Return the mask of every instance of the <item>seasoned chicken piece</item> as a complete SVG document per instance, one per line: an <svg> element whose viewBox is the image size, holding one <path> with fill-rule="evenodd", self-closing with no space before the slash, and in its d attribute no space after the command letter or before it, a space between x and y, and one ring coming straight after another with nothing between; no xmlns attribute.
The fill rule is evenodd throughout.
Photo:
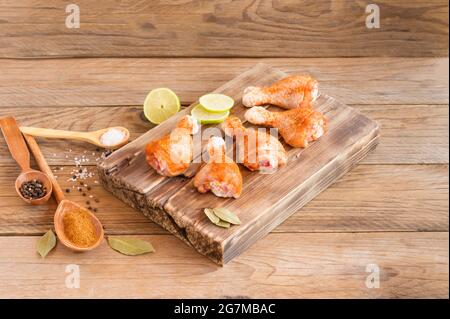
<svg viewBox="0 0 450 319"><path fill-rule="evenodd" d="M323 114L314 110L310 107L303 107L281 112L271 112L262 107L253 107L246 112L245 117L247 121L254 124L277 128L280 134L288 144L294 147L299 148L307 147L309 143L321 137L327 130L327 121Z"/></svg>
<svg viewBox="0 0 450 319"><path fill-rule="evenodd" d="M146 159L149 165L155 169L160 175L167 176L175 176L183 174L189 167L193 156L193 144L192 135L196 133L199 128L198 124L194 118L188 115L180 120L176 128L170 133L159 140L150 142L146 147Z"/></svg>
<svg viewBox="0 0 450 319"><path fill-rule="evenodd" d="M275 172L279 168L285 165L287 161L287 154L283 146L278 139L264 131L260 131L245 128L239 118L231 116L221 124L226 135L235 137L236 141L237 155L237 161L245 166L252 171L259 171L262 173L270 174Z"/></svg>
<svg viewBox="0 0 450 319"><path fill-rule="evenodd" d="M287 109L291 109L306 105L308 105L318 97L319 93L317 81L311 77L307 76L289 76L275 83L269 87L250 87L246 88L242 99L243 103L246 107L260 106L270 104L278 106Z"/></svg>
<svg viewBox="0 0 450 319"><path fill-rule="evenodd" d="M238 166L233 160L226 155L225 142L221 137L211 137L206 148L209 155L209 160L207 164L201 168L194 178L194 185L200 193L206 193L210 191L216 196L226 198L231 197L238 198L242 192L242 176Z"/></svg>

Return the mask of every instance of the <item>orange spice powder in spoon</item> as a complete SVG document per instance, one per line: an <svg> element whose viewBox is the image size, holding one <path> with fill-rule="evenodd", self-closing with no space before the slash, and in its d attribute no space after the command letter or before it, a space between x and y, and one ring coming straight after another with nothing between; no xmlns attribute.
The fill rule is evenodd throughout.
<svg viewBox="0 0 450 319"><path fill-rule="evenodd" d="M88 212L81 210L71 210L64 214L63 221L64 227L64 231L68 239L74 244L79 247L89 247L93 245L97 240L96 230L94 225Z"/></svg>

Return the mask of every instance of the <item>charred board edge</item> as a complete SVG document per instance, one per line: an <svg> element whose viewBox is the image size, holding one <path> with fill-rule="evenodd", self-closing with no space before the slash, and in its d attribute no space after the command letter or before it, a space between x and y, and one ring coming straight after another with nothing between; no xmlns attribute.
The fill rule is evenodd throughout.
<svg viewBox="0 0 450 319"><path fill-rule="evenodd" d="M327 165L325 177L321 179L322 183L317 183L303 196L297 196L301 193L301 189L290 196L298 199L291 203L286 207L281 205L272 209L272 213L267 216L274 221L267 224L256 232L242 236L239 240L229 247L225 244L215 241L211 238L196 231L192 231L189 227L183 228L178 226L169 213L151 203L146 194L142 194L130 189L115 179L111 184L111 179L107 178L106 172L99 166L99 174L100 180L105 189L110 192L133 208L140 211L148 218L168 231L187 244L219 265L223 265L227 263L237 256L259 239L263 237L331 185L357 165L360 161L366 157L368 153L375 149L379 142L380 136L378 126L375 126L371 133L365 138L360 140L361 148L353 148L340 156L348 156L349 160L341 162L337 157ZM272 218L278 215L277 219ZM335 172L340 172L336 176Z"/></svg>
<svg viewBox="0 0 450 319"><path fill-rule="evenodd" d="M219 242L188 227L183 228L178 225L169 213L159 206L152 202L149 196L135 191L118 179L111 178L102 166L98 166L99 177L104 188L135 209L141 211L145 216L165 229L187 244L219 265L224 265L272 230L322 192L353 168L373 150L378 144L380 135L378 125L373 121L373 128L366 136L362 138L344 153L332 160L324 169L325 174L302 196L298 196L302 193L302 188L290 194L291 198L299 198L289 204L271 208L272 213L268 214L265 219L271 219L272 223L266 223L256 232L244 234L237 240L233 239L233 244ZM340 157L349 159L343 162ZM339 172L336 176L335 172Z"/></svg>
<svg viewBox="0 0 450 319"><path fill-rule="evenodd" d="M162 210L155 206L151 205L147 199L146 195L138 192L119 180L117 179L110 179L108 172L101 165L97 166L99 181L105 189L134 209L141 212L149 219L177 237L190 246L189 240L188 242L182 228L178 227L171 217Z"/></svg>
<svg viewBox="0 0 450 319"><path fill-rule="evenodd" d="M206 256L219 265L223 265L223 248L221 243L213 241L209 238L197 232L193 231L188 227L184 228L178 226L171 215L153 203L148 195L137 192L125 184L116 179L110 179L106 171L102 166L98 166L98 174L100 182L104 188L115 196L120 199L131 207L143 213L149 219L182 240L187 245L192 247L202 254ZM194 245L191 243L205 243Z"/></svg>

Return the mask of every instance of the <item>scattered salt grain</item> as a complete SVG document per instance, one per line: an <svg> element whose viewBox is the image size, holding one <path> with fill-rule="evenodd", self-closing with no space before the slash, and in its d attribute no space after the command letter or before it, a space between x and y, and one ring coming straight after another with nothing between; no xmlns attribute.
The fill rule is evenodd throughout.
<svg viewBox="0 0 450 319"><path fill-rule="evenodd" d="M71 185L71 189L79 191L82 196L88 197L95 200L95 197L92 193L93 187L87 184L89 179L93 178L97 178L95 173L91 171L91 167L83 165L89 165L88 163L91 159L94 160L94 158L89 158L91 152L83 151L88 155L77 154L70 149L66 151L65 157L71 159L75 166L68 172L69 176L66 182L76 183L80 186L75 185ZM107 150L101 156L97 158L99 160L105 157L112 152ZM57 167L54 172L58 171L63 170L63 167ZM101 154L92 153L93 156L98 156ZM95 185L100 183L96 180L94 180ZM92 209L98 209L93 207L92 207ZM71 153L72 155L68 154Z"/></svg>

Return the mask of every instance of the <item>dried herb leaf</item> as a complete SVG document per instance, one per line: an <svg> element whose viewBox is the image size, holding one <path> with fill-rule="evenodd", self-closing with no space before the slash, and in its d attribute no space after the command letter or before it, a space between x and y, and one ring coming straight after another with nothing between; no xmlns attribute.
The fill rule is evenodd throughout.
<svg viewBox="0 0 450 319"><path fill-rule="evenodd" d="M205 207L204 212L209 219L212 223L216 224L220 222L220 218L217 216L215 214L213 210L213 209L206 208Z"/></svg>
<svg viewBox="0 0 450 319"><path fill-rule="evenodd" d="M216 225L223 228L230 228L231 224L225 221L220 220L217 224L216 222L215 225Z"/></svg>
<svg viewBox="0 0 450 319"><path fill-rule="evenodd" d="M37 243L36 250L42 258L45 258L48 253L56 246L56 237L52 230L50 230L44 234L39 240Z"/></svg>
<svg viewBox="0 0 450 319"><path fill-rule="evenodd" d="M240 219L233 213L227 209L225 208L215 208L214 211L215 215L221 219L222 220L231 224L238 225L242 224L241 223Z"/></svg>
<svg viewBox="0 0 450 319"><path fill-rule="evenodd" d="M134 256L148 253L155 252L155 251L151 243L135 238L115 237L109 236L108 239L109 246L113 249L125 255Z"/></svg>

